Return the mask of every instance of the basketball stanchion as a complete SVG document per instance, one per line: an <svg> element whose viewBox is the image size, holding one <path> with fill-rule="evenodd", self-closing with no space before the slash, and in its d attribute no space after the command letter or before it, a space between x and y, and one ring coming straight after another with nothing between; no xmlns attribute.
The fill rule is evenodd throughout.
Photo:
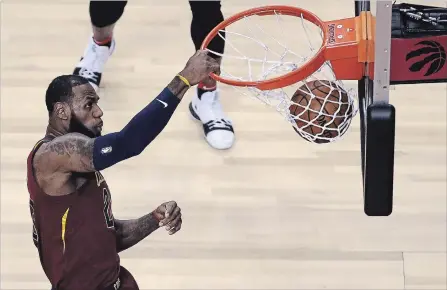
<svg viewBox="0 0 447 290"><path fill-rule="evenodd" d="M393 203L394 172L395 132L395 109L393 105L389 103L389 88L391 48L392 1L376 1L376 19L374 27L376 33L374 47L375 58L374 69L374 76L368 81L372 83L372 90L365 96L367 100L365 103L366 107L362 108L365 112L366 117L364 131L360 133L364 136L364 145L362 155L364 168L362 168L363 178L364 212L370 216L387 216L392 213Z"/></svg>

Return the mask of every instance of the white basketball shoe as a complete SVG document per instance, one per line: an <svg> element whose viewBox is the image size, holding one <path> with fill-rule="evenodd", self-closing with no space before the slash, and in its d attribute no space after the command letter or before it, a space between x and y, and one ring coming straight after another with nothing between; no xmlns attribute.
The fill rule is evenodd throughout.
<svg viewBox="0 0 447 290"><path fill-rule="evenodd" d="M219 98L219 93L217 89L213 91L204 92L199 100L197 88L196 87L196 92L192 98L189 108L191 114L195 119L200 121L203 125L204 135L206 140L210 146L216 149L227 149L232 147L235 139L232 121L225 116Z"/></svg>
<svg viewBox="0 0 447 290"><path fill-rule="evenodd" d="M115 42L114 38L109 45L98 45L93 39L91 36L83 55L78 63L75 68L73 74L81 76L87 79L96 91L98 90L101 80L104 67L108 59L113 53L115 49Z"/></svg>

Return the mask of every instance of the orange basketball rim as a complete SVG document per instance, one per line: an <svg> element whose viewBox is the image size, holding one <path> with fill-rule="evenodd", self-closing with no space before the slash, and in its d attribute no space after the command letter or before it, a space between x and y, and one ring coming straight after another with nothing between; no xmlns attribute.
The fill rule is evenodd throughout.
<svg viewBox="0 0 447 290"><path fill-rule="evenodd" d="M318 26L321 30L323 34L323 42L318 52L298 69L275 78L259 81L244 81L228 79L215 74L211 74L212 78L218 81L229 85L243 87L255 87L261 90L272 90L288 86L305 79L310 76L322 66L325 62L329 61L336 77L339 80L360 80L366 75L373 79L374 65L367 65L374 63L374 54L375 18L370 11L363 12L357 17L328 21L324 21L311 12L297 7L274 5L254 8L240 12L226 19L219 24L207 35L202 44L201 49L206 49L210 42L221 30L235 22L249 16L262 16L278 14L298 17L302 17L306 20Z"/></svg>

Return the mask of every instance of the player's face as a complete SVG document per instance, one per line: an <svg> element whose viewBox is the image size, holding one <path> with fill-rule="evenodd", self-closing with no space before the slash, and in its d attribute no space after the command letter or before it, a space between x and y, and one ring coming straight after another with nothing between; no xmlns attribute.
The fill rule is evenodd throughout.
<svg viewBox="0 0 447 290"><path fill-rule="evenodd" d="M69 132L74 132L81 133L92 138L101 136L101 134L103 123L102 119L103 113L98 104L99 97L98 96L90 84L86 84L74 87L73 88L74 95L71 107L72 112L70 122Z"/></svg>

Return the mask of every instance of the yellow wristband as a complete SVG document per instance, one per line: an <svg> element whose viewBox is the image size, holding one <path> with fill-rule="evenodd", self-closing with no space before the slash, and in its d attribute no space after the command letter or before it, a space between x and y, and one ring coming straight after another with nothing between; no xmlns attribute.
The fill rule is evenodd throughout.
<svg viewBox="0 0 447 290"><path fill-rule="evenodd" d="M176 75L189 87L191 87L191 86L188 80L184 77L179 74Z"/></svg>

